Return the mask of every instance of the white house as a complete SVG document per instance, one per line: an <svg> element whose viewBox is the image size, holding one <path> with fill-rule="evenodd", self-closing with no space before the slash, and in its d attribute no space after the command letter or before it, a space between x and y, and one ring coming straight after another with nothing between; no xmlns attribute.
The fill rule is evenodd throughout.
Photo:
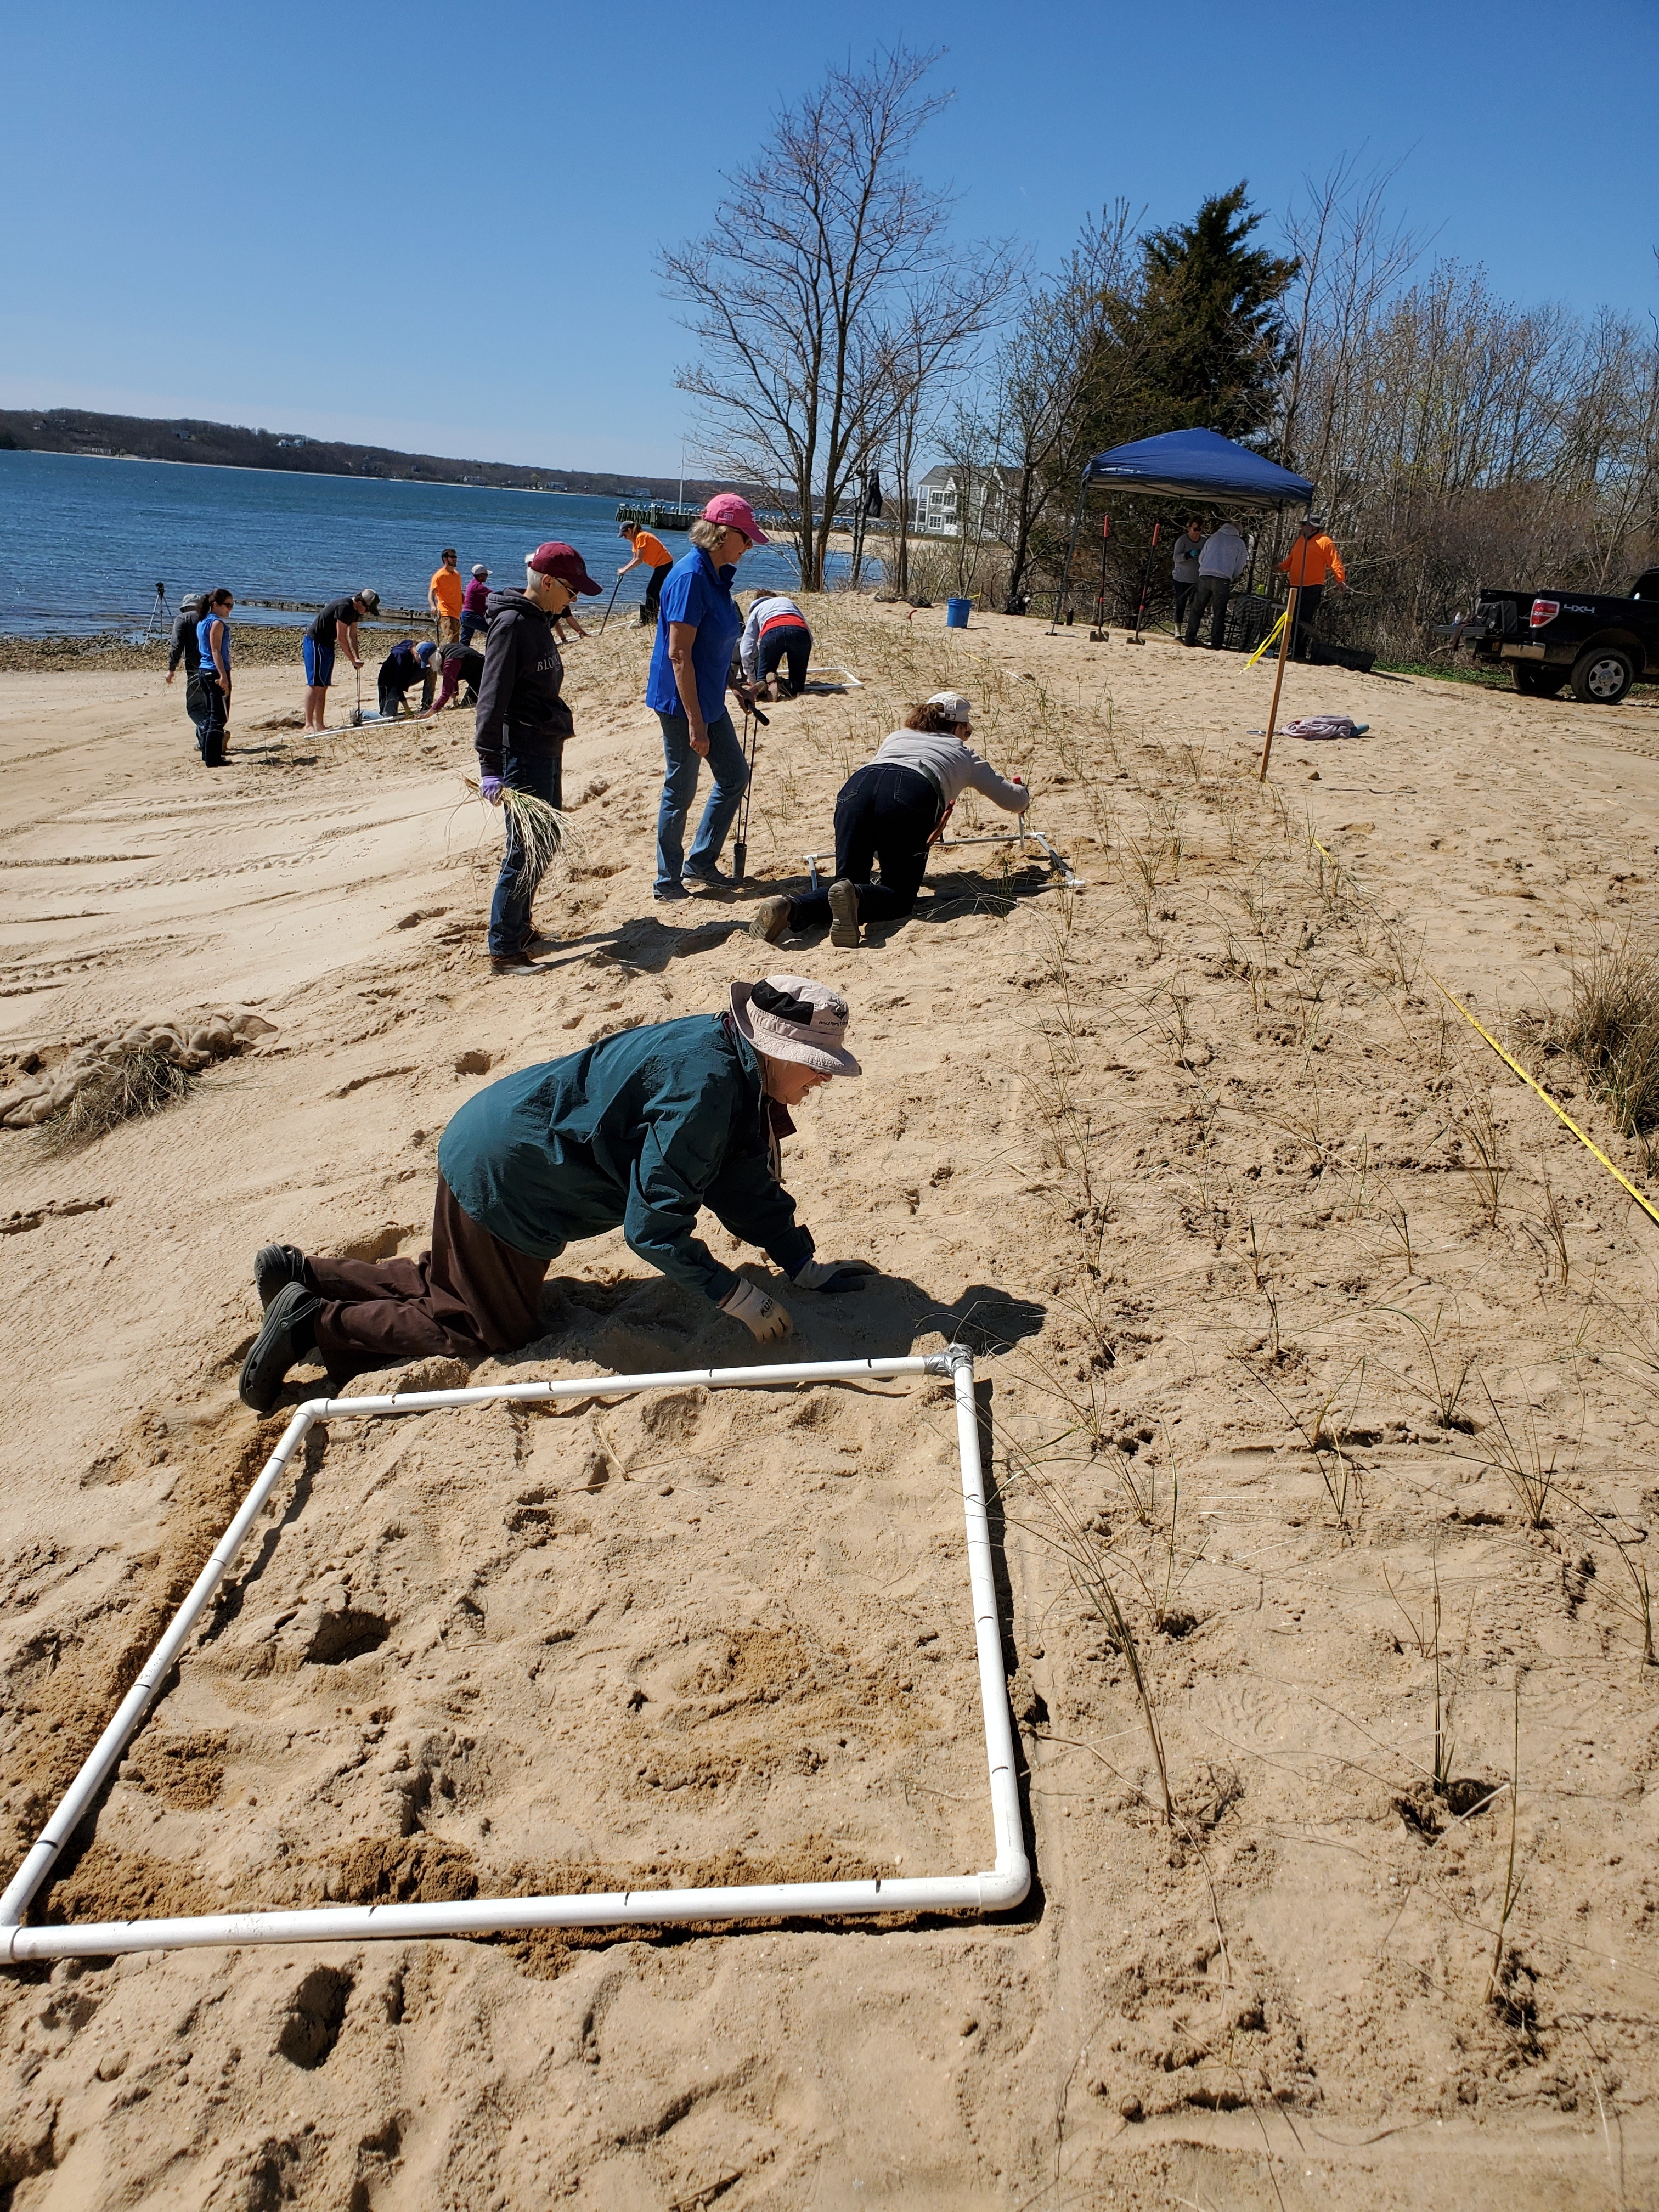
<svg viewBox="0 0 1659 2212"><path fill-rule="evenodd" d="M1001 466L966 471L948 464L930 469L916 486L911 500L910 528L915 534L948 537L962 536L964 519L970 534L988 538L1000 537L1020 482L1019 471ZM969 480L966 495L962 493L961 480L966 475Z"/></svg>

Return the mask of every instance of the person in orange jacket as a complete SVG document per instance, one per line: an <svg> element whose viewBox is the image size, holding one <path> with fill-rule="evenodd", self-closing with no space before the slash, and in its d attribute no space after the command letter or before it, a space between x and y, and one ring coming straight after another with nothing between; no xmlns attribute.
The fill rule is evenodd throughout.
<svg viewBox="0 0 1659 2212"><path fill-rule="evenodd" d="M1293 659L1308 659L1318 611L1328 579L1334 576L1340 589L1349 590L1341 558L1326 528L1325 518L1309 513L1286 557L1276 565L1297 590L1296 627L1291 649Z"/></svg>

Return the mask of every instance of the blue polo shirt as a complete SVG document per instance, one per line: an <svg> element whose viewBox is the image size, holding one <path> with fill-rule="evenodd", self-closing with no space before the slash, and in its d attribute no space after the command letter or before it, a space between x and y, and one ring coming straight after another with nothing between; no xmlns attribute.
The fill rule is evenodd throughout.
<svg viewBox="0 0 1659 2212"><path fill-rule="evenodd" d="M682 713L683 706L669 654L670 623L678 623L696 628L691 654L698 698L705 725L713 723L726 712L725 697L732 653L743 628L743 617L731 597L735 567L716 569L705 549L693 546L669 571L660 594L660 623L657 632L647 693L647 707L661 715Z"/></svg>

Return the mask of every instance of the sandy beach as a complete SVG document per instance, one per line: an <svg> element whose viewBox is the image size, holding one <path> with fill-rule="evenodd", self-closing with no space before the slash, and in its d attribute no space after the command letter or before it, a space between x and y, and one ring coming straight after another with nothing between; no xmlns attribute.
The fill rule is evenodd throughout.
<svg viewBox="0 0 1659 2212"><path fill-rule="evenodd" d="M301 738L298 662L240 669L226 769L209 775L159 667L0 673L0 1055L9 1062L139 1022L252 1012L267 1025L173 1109L70 1153L0 1127L6 1482L0 1532L0 1808L9 1878L320 1369L262 1423L236 1401L261 1243L370 1257L423 1249L443 1125L491 1077L636 1024L720 1007L732 978L795 969L845 990L865 1079L813 1096L785 1162L820 1249L881 1270L857 1301L793 1295L795 1359L976 1348L1033 1893L1009 1916L183 1953L9 1970L0 1981L0 2200L15 2207L1632 2207L1659 2201L1659 1672L1642 1665L1640 1532L1655 1519L1659 1231L1447 1002L1437 976L1644 1188L1644 1164L1547 1029L1597 935L1651 932L1659 904L1659 694L1605 710L1424 680L1293 666L1280 716L1341 710L1370 723L1363 740L1277 745L1269 784L1254 779L1270 672L1176 645L836 599L808 600L818 665L861 682L777 707L761 739L745 891L728 906L651 907L660 746L632 623L568 649L566 797L581 837L536 911L564 948L532 981L492 980L483 939L501 826L470 794L471 716ZM949 1390L931 1380L331 1423L270 1509L32 1917L70 1921L316 1903L981 1869L993 1854ZM915 699L949 682L974 697L976 748L1036 787L1036 818L1085 882L1075 896L1010 845L944 851L915 919L855 951L747 940L751 904L830 847L834 793ZM555 1266L539 1342L474 1381L740 1363L750 1340L636 1261L616 1235ZM459 1385L460 1364L432 1361L353 1389ZM987 835L1002 818L967 805L951 835Z"/></svg>

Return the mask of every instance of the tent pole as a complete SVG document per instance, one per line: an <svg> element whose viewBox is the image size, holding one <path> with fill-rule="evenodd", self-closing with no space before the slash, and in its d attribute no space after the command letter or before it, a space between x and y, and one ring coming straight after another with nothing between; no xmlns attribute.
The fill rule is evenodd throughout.
<svg viewBox="0 0 1659 2212"><path fill-rule="evenodd" d="M1130 641L1138 645L1142 642L1141 631L1153 551L1157 548L1160 525L1155 520L1143 568L1143 574L1137 607L1134 635Z"/></svg>
<svg viewBox="0 0 1659 2212"><path fill-rule="evenodd" d="M1294 635L1298 587L1292 584L1289 586L1284 629L1281 635L1279 653L1276 663L1272 700L1258 769L1258 781L1266 780L1274 732L1285 667Z"/></svg>
<svg viewBox="0 0 1659 2212"><path fill-rule="evenodd" d="M1103 517L1101 566L1097 600L1096 624L1091 636L1098 641L1107 637L1104 622L1104 599L1110 530L1109 514Z"/></svg>
<svg viewBox="0 0 1659 2212"><path fill-rule="evenodd" d="M1068 587L1087 483L1086 472L1079 488L1064 572L1056 591L1054 611L1048 635L1053 635L1058 625L1063 599Z"/></svg>

